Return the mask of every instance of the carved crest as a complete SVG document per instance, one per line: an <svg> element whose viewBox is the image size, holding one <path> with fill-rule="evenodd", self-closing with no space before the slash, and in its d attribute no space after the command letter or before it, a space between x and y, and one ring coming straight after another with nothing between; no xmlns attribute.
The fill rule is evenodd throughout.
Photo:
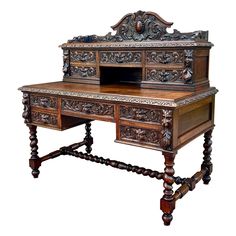
<svg viewBox="0 0 236 236"><path fill-rule="evenodd" d="M174 23L168 22L161 18L157 13L151 12L138 11L134 13L130 13L124 16L118 23L111 27L116 32L113 36L111 32L104 36L91 35L74 37L72 40L68 40L68 43L77 42L82 43L105 42L117 42L128 41L133 40L131 41L158 40L168 41L189 40L203 40L208 41L208 31L196 31L188 33L182 33L175 29L173 33L167 33L166 28L170 27Z"/></svg>
<svg viewBox="0 0 236 236"><path fill-rule="evenodd" d="M128 14L123 17L116 25L112 26L112 29L116 31L116 35L121 37L124 40L129 40L140 41L150 39L160 39L163 34L167 33L166 28L171 26L174 23L167 22L161 18L158 14L151 12L147 12L139 11L137 12L132 14Z"/></svg>

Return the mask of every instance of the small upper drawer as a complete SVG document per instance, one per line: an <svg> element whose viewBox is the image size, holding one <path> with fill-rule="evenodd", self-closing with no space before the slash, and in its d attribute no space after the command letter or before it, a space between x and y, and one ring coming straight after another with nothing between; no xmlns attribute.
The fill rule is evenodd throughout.
<svg viewBox="0 0 236 236"><path fill-rule="evenodd" d="M149 64L157 64L161 65L168 64L183 64L185 60L185 55L183 50L165 51L161 50L157 51L156 50L154 51L147 51L146 54L146 63Z"/></svg>
<svg viewBox="0 0 236 236"><path fill-rule="evenodd" d="M162 110L158 109L154 109L139 107L135 107L131 106L121 105L120 108L120 118L123 119L131 120L136 121L149 122L156 123L160 124L162 119Z"/></svg>
<svg viewBox="0 0 236 236"><path fill-rule="evenodd" d="M100 64L141 64L142 60L142 53L139 51L101 51L100 54Z"/></svg>
<svg viewBox="0 0 236 236"><path fill-rule="evenodd" d="M74 77L81 77L79 78L84 77L82 78L91 77L96 77L96 67L86 66L71 66L71 75Z"/></svg>
<svg viewBox="0 0 236 236"><path fill-rule="evenodd" d="M91 63L95 63L96 61L96 52L94 51L83 51L75 50L71 50L70 53L70 61L73 62Z"/></svg>
<svg viewBox="0 0 236 236"><path fill-rule="evenodd" d="M31 94L30 97L30 102L31 106L43 108L49 108L55 110L56 110L58 106L57 99L56 97L47 96L41 95Z"/></svg>

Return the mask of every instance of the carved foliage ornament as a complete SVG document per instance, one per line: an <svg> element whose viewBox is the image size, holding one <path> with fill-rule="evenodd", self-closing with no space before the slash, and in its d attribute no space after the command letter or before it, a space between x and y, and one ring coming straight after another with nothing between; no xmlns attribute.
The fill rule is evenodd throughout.
<svg viewBox="0 0 236 236"><path fill-rule="evenodd" d="M31 119L30 114L31 116L30 112L31 114L30 109L30 97L28 93L23 93L23 96L22 103L24 106L22 116L24 118L25 122L25 124L27 124L31 122Z"/></svg>
<svg viewBox="0 0 236 236"><path fill-rule="evenodd" d="M154 64L158 63L162 64L177 63L183 63L184 61L184 52L182 51L147 51L146 60L148 64Z"/></svg>
<svg viewBox="0 0 236 236"><path fill-rule="evenodd" d="M141 63L141 52L101 52L100 55L100 62L103 63L137 63Z"/></svg>
<svg viewBox="0 0 236 236"><path fill-rule="evenodd" d="M147 129L143 128L139 128L127 126L121 126L120 129L120 135L121 139L126 140L136 141L141 142L154 144L158 147L160 146L161 138L162 138L160 132L156 130Z"/></svg>
<svg viewBox="0 0 236 236"><path fill-rule="evenodd" d="M152 40L163 40L167 41L186 40L203 40L207 41L208 35L208 31L197 31L189 33L180 33L177 29L172 33L167 33L166 28L171 26L173 23L168 22L163 19L157 14L152 12L147 12L139 11L137 12L128 14L123 17L116 25L112 26L112 29L116 31L115 36L110 33L104 36L91 35L74 37L73 39L68 41L68 43L75 42L89 43L96 42L119 42L131 40L135 41Z"/></svg>
<svg viewBox="0 0 236 236"><path fill-rule="evenodd" d="M172 138L172 110L170 110L162 109L162 120L161 125L162 123L162 129L161 133L162 135L161 143L161 147L166 150L171 150Z"/></svg>
<svg viewBox="0 0 236 236"><path fill-rule="evenodd" d="M156 69L147 69L146 78L147 81L151 81L168 82L173 82L179 80L181 80L182 76L182 71L178 70L164 70Z"/></svg>
<svg viewBox="0 0 236 236"><path fill-rule="evenodd" d="M68 49L64 49L63 52L63 69L64 77L66 77L70 76L71 72L70 74L70 51Z"/></svg>
<svg viewBox="0 0 236 236"><path fill-rule="evenodd" d="M96 57L95 52L87 51L83 51L71 50L70 53L70 58L72 62L94 62L96 61Z"/></svg>
<svg viewBox="0 0 236 236"><path fill-rule="evenodd" d="M62 110L67 111L81 112L81 113L98 115L109 116L114 116L114 108L112 105L96 103L86 102L73 100L67 99L62 99Z"/></svg>
<svg viewBox="0 0 236 236"><path fill-rule="evenodd" d="M92 77L96 75L96 68L94 67L83 67L71 66L71 75L77 74L82 77Z"/></svg>
<svg viewBox="0 0 236 236"><path fill-rule="evenodd" d="M125 106L121 106L120 109L120 117L125 119L141 121L150 122L161 123L162 113L162 111L160 110L155 110L142 108L138 108Z"/></svg>
<svg viewBox="0 0 236 236"><path fill-rule="evenodd" d="M185 62L184 63L184 68L181 70L169 70L153 68L151 69L146 69L146 76L145 80L149 81L166 82L176 82L174 81L181 82L187 84L193 83L192 82L193 69L192 71L193 64L193 50L184 50L184 52L181 61ZM161 60L154 51L153 54L151 53L150 52L148 61L157 61ZM150 57L150 54L154 55ZM167 58L169 57L165 56L163 57ZM170 61L172 61L171 58ZM162 54L165 55L167 54Z"/></svg>
<svg viewBox="0 0 236 236"><path fill-rule="evenodd" d="M32 112L31 117L32 117L32 121L36 123L38 123L50 125L55 125L53 126L57 125L57 116L55 115L49 114L38 112Z"/></svg>
<svg viewBox="0 0 236 236"><path fill-rule="evenodd" d="M30 98L30 102L32 106L35 106L47 108L52 108L56 109L57 107L57 98L53 97L41 96L35 95L31 95Z"/></svg>

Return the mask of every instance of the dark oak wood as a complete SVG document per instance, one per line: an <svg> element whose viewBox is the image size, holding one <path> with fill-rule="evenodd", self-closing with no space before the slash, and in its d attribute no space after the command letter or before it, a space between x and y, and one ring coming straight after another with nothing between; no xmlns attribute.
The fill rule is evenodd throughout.
<svg viewBox="0 0 236 236"><path fill-rule="evenodd" d="M164 181L164 194L160 202L160 207L163 212L162 218L165 225L169 225L173 219L172 214L175 208L175 203L190 191L194 190L197 183L202 179L205 185L211 180L212 166L211 157L212 145L211 138L214 125L214 112L216 88L209 86L209 55L212 45L208 40L208 31L195 31L187 33L182 33L176 30L169 34L166 29L172 25L153 12L138 11L124 16L119 22L112 27L114 34L109 33L104 36L91 35L74 37L66 43L61 45L63 52L63 81L23 86L19 89L23 92L23 116L25 123L30 128L30 138L31 156L29 161L33 176L37 178L39 174L39 168L43 162L64 155L68 155L113 167ZM165 161L164 173L114 160L106 159L92 154L93 138L91 134L91 123L94 120L116 123L116 142L162 151ZM62 131L85 123L85 136L83 140L52 152L42 157L38 156L37 126ZM204 155L201 170L197 172L190 178L178 176L174 176L174 160L178 150L204 133ZM75 150L85 145L86 154ZM181 185L174 193L173 184Z"/></svg>
<svg viewBox="0 0 236 236"><path fill-rule="evenodd" d="M38 156L38 149L37 130L37 126L32 125L28 125L28 126L30 130L30 135L29 140L30 138L31 155L29 162L29 164L32 169L32 174L34 178L38 178L40 171L38 170L41 164L40 160Z"/></svg>
<svg viewBox="0 0 236 236"><path fill-rule="evenodd" d="M206 169L206 173L204 174L203 179L204 184L208 184L209 183L211 179L210 175L211 175L213 169L213 165L211 161L212 143L211 139L212 137L212 129L211 129L205 133L204 136L204 150L203 152L204 156L203 158L204 160L201 167L202 169Z"/></svg>
<svg viewBox="0 0 236 236"><path fill-rule="evenodd" d="M163 153L165 160L164 179L164 185L163 183L164 189L164 194L162 198L161 197L160 207L163 212L163 214L162 218L164 222L165 225L169 225L173 218L172 215L172 213L175 208L175 200L173 194L173 189L172 184L174 183L174 179L173 174L174 176L174 170L173 165L174 167L174 161L176 153L163 152Z"/></svg>

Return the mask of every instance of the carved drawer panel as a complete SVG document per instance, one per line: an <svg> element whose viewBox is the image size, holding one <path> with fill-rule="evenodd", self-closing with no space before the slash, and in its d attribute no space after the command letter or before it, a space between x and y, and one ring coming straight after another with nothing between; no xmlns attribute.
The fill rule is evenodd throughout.
<svg viewBox="0 0 236 236"><path fill-rule="evenodd" d="M71 75L75 77L85 77L83 78L91 77L95 77L96 75L96 67L86 66L71 66Z"/></svg>
<svg viewBox="0 0 236 236"><path fill-rule="evenodd" d="M177 50L173 51L147 51L146 54L146 63L149 64L163 64L161 65L168 64L183 64L185 59L185 55L183 50Z"/></svg>
<svg viewBox="0 0 236 236"><path fill-rule="evenodd" d="M141 64L142 58L142 53L137 51L111 51L113 52L107 51L103 51L101 52L100 53L100 63L103 64Z"/></svg>
<svg viewBox="0 0 236 236"><path fill-rule="evenodd" d="M57 127L58 125L58 121L57 116L56 114L52 114L43 112L36 111L32 111L31 114L31 119L32 123L33 123L49 126Z"/></svg>
<svg viewBox="0 0 236 236"><path fill-rule="evenodd" d="M109 104L99 103L95 102L91 102L83 101L72 99L63 98L62 101L62 111L77 112L79 113L93 115L107 117L114 117L114 106Z"/></svg>
<svg viewBox="0 0 236 236"><path fill-rule="evenodd" d="M172 150L172 132L173 112L172 110L162 109L158 110L154 110L153 109L154 113L149 113L152 111L145 108L145 112L144 118L145 116L145 122L138 123L134 121L128 121L121 118L120 123L118 127L117 140L126 143L138 145L144 145L151 148L158 149L168 150ZM121 117L126 117L130 110L124 109L125 115L121 115ZM132 119L136 118L136 114L132 112ZM155 123L148 123L149 120L157 122ZM152 116L147 116L150 118L146 118L147 113L147 115L152 114ZM143 112L140 118L143 119ZM121 110L123 109L121 106ZM138 118L139 120L139 115Z"/></svg>
<svg viewBox="0 0 236 236"><path fill-rule="evenodd" d="M58 105L57 102L57 98L55 97L41 95L37 95L34 94L30 95L30 102L31 106L45 108L49 108L54 110L57 109Z"/></svg>
<svg viewBox="0 0 236 236"><path fill-rule="evenodd" d="M96 63L96 52L94 51L87 51L73 50L74 49L70 50L70 61L73 62L90 63Z"/></svg>
<svg viewBox="0 0 236 236"><path fill-rule="evenodd" d="M182 83L182 84L186 82L185 79L183 72L183 70L173 69L175 70L167 69L149 68L148 69L147 67L145 76L144 81L167 83L169 82Z"/></svg>
<svg viewBox="0 0 236 236"><path fill-rule="evenodd" d="M153 129L142 128L129 126L123 125L121 125L120 128L120 139L121 141L125 141L143 144L155 145L156 147L160 147L161 145L162 135L160 131Z"/></svg>
<svg viewBox="0 0 236 236"><path fill-rule="evenodd" d="M120 118L123 119L136 121L140 121L156 123L160 124L162 119L162 110L145 108L132 107L128 106L121 105L120 108Z"/></svg>

